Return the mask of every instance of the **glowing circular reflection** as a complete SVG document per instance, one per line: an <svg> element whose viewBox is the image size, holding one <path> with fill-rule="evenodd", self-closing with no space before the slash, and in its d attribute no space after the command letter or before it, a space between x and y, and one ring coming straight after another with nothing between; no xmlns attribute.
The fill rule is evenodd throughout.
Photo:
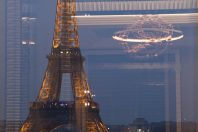
<svg viewBox="0 0 198 132"><path fill-rule="evenodd" d="M133 53L134 55L151 56L157 56L163 52L170 46L172 41L175 41L180 39L184 37L182 31L174 29L172 25L164 22L158 17L145 16L137 18L137 22L128 26L124 30L116 32L112 37L114 39L121 42L122 47L129 53Z"/></svg>
<svg viewBox="0 0 198 132"><path fill-rule="evenodd" d="M145 31L150 31L154 32L155 31L164 33L171 32L174 34L165 36L157 37L152 37L144 38L144 37L139 35L139 37L136 36L136 38L130 38L126 37L125 33L131 34L135 33L134 34L138 32L138 29L134 29L133 31L127 30L116 32L114 36L113 37L112 35L113 39L120 41L126 42L143 43L157 43L162 42L164 41L169 42L181 39L182 37L183 39L183 35L182 31L171 29L173 30L168 29L164 31L161 29L156 29L148 28L146 29L141 29Z"/></svg>

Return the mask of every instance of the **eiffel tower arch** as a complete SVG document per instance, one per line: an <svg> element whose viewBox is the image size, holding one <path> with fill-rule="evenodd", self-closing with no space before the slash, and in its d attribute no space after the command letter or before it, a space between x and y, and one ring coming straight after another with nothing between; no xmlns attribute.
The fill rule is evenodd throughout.
<svg viewBox="0 0 198 132"><path fill-rule="evenodd" d="M20 130L22 132L58 132L62 131L75 132L106 132L108 131L106 127L102 121L99 115L99 107L97 103L93 101L92 95L83 66L84 57L81 54L79 46L77 21L75 17L76 11L76 4L75 0L57 0L56 20L55 23L54 35L51 52L47 57L48 59L48 63L40 90L36 101L31 104L29 114L26 120L23 124ZM60 98L61 90L63 79L64 74L69 75L72 93L73 101L61 101Z"/></svg>

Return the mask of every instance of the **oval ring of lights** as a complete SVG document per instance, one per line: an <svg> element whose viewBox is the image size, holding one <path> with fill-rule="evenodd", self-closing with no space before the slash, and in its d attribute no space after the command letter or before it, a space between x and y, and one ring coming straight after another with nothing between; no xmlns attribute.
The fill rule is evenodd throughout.
<svg viewBox="0 0 198 132"><path fill-rule="evenodd" d="M166 29L150 28L144 28L141 30L146 31L156 32L160 32L164 34L168 33L167 34L169 35L165 35L160 37L145 37L139 36L141 37L136 36L133 38L129 38L129 36L125 34L129 34L134 33L138 34L139 30L137 29L129 30L125 30L117 32L116 32L114 36L113 37L112 35L113 39L124 42L128 42L141 43L157 43L162 42L166 41L164 42L169 42L173 41L178 40L184 37L183 32L179 30L171 29ZM171 32L172 32L172 34L168 34Z"/></svg>
<svg viewBox="0 0 198 132"><path fill-rule="evenodd" d="M165 22L159 17L146 16L138 17L136 22L129 25L123 30L113 33L115 34L111 37L115 40L120 41L121 45L126 52L127 50L127 53L133 53L134 57L138 56L136 57L142 56L140 57L149 56L158 56L159 54L163 54L167 49L173 45L172 41L178 40L184 37L183 32L174 28L173 25Z"/></svg>

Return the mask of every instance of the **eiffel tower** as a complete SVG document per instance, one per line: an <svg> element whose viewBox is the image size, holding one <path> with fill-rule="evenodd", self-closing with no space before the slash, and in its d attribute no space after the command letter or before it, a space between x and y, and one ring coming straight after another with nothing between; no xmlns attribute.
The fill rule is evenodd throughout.
<svg viewBox="0 0 198 132"><path fill-rule="evenodd" d="M76 15L76 0L57 0L56 15L54 34L53 42L51 52L47 57L48 59L48 64L40 90L36 101L31 104L29 114L26 120L23 124L20 130L22 132L59 132L63 131L70 132L106 132L108 131L101 119L99 115L99 108L97 103L93 101L92 93L91 93L83 67L83 63L84 59L81 54L79 47L78 31L77 20L74 16ZM62 84L64 74L69 74L70 82L72 91L73 101L60 101L61 86Z"/></svg>

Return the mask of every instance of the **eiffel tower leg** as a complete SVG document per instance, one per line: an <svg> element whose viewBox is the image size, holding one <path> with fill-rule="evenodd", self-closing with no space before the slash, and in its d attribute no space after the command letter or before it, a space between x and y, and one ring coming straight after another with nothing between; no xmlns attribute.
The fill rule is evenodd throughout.
<svg viewBox="0 0 198 132"><path fill-rule="evenodd" d="M55 27L54 35L51 53L48 57L49 62L45 74L42 85L39 92L36 102L33 102L30 108L30 112L28 117L21 129L21 132L53 132L64 129L65 131L82 132L108 132L99 115L99 106L93 101L89 86L87 82L85 73L83 67L83 58L80 51L79 47L78 34L77 18L73 17L76 13L75 0L57 0L57 7ZM64 73L70 73L71 84L73 92L74 102L62 102L59 100L61 85L62 77Z"/></svg>
<svg viewBox="0 0 198 132"><path fill-rule="evenodd" d="M86 129L86 111L84 107L82 107L82 102L80 101L75 101L75 109L76 121L76 125L77 131L82 132L87 132Z"/></svg>

